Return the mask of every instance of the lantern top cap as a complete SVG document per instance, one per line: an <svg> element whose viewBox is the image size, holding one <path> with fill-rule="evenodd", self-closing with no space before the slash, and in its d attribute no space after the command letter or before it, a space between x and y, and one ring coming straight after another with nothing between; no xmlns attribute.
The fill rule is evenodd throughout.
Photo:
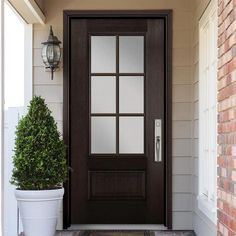
<svg viewBox="0 0 236 236"><path fill-rule="evenodd" d="M50 44L54 44L58 45L62 42L61 41L60 42L56 36L54 36L52 28L52 26L50 26L50 33L48 37L48 40L46 40L48 41L41 43L45 45Z"/></svg>

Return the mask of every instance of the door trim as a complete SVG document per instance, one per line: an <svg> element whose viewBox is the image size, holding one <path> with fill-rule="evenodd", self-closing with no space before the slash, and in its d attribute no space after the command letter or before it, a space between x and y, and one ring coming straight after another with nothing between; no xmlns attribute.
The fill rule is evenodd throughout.
<svg viewBox="0 0 236 236"><path fill-rule="evenodd" d="M165 169L165 191L166 195L165 204L165 225L168 229L172 229L172 10L64 10L63 15L63 137L64 141L67 146L67 160L69 167L71 162L70 157L70 69L69 71L70 65L70 27L71 19L82 19L103 18L108 19L123 18L130 19L135 18L164 19L165 23L165 82L165 115L166 119L165 132L165 145L164 150L166 158ZM71 188L70 182L71 174L69 173L68 179L64 186L65 190L65 194L63 202L63 228L65 229L71 226L70 210L71 206L70 196Z"/></svg>

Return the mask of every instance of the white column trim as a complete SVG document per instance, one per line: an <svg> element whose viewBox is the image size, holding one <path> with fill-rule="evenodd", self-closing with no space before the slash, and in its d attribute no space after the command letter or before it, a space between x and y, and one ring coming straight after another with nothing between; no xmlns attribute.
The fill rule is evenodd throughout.
<svg viewBox="0 0 236 236"><path fill-rule="evenodd" d="M26 25L25 26L25 66L25 70L24 89L24 106L26 110L28 105L31 99L32 99L33 93L33 26L32 24L28 24Z"/></svg>
<svg viewBox="0 0 236 236"><path fill-rule="evenodd" d="M3 170L4 164L4 149L3 151L4 144L3 146L4 138L4 126L3 128L4 120L4 49L4 0L0 0L0 174L0 187L1 191L0 198L0 234L3 235L4 215L3 216L4 210L3 208L4 204L3 205L4 198L3 200L4 192L3 194L4 186L4 168Z"/></svg>
<svg viewBox="0 0 236 236"><path fill-rule="evenodd" d="M217 104L217 94L215 94L217 90L217 36L217 0L212 0L199 21L199 148L199 167L198 173L199 179L197 203L198 210L199 210L215 224L217 223L217 195L216 191L217 187L217 137L215 133L217 129L217 114L216 110ZM212 101L213 97L215 101Z"/></svg>

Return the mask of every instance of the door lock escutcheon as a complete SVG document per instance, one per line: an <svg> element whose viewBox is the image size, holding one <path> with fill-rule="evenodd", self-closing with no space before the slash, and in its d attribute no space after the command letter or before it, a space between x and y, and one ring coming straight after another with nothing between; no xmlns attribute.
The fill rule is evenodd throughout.
<svg viewBox="0 0 236 236"><path fill-rule="evenodd" d="M155 153L154 158L154 162L161 162L162 160L162 120L160 119L155 119L154 122L154 150L155 148L154 153Z"/></svg>

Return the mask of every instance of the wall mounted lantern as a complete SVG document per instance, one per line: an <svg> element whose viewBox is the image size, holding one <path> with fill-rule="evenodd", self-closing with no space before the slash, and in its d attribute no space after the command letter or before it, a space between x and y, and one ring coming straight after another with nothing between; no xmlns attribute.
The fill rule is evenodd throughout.
<svg viewBox="0 0 236 236"><path fill-rule="evenodd" d="M61 50L60 45L61 43L56 36L53 35L52 26L50 26L50 33L47 41L42 43L43 44L42 53L42 59L45 65L46 65L46 69L50 69L51 73L51 79L53 79L53 74L56 69L59 68L59 64L61 59Z"/></svg>

